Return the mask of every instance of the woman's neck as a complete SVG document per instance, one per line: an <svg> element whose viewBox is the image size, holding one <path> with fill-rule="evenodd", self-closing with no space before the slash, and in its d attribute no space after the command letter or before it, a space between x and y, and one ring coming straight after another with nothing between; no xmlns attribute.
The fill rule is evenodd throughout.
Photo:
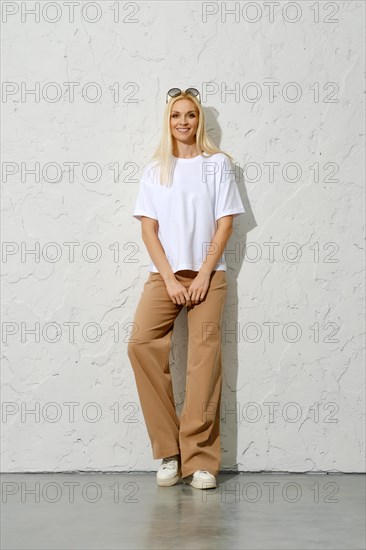
<svg viewBox="0 0 366 550"><path fill-rule="evenodd" d="M201 154L196 145L196 144L191 145L181 144L176 144L173 148L173 155L178 158L193 158Z"/></svg>

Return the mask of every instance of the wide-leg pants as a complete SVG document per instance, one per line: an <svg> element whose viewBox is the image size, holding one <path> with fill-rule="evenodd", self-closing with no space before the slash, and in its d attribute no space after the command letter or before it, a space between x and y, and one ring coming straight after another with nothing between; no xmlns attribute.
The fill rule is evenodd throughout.
<svg viewBox="0 0 366 550"><path fill-rule="evenodd" d="M144 418L151 443L154 459L180 454L182 477L188 476L198 469L206 470L216 476L219 472L221 461L220 434L220 408L222 384L221 337L221 324L227 289L227 280L226 271L218 270L211 273L209 287L205 297L201 302L187 306L174 304L168 294L164 280L160 273L150 272L144 287L135 313L133 329L128 342L127 353L132 366ZM187 307L188 333L188 358L185 399L180 419L176 413L169 362L171 341L175 319L183 307ZM175 273L176 278L188 289L198 271L183 270Z"/></svg>

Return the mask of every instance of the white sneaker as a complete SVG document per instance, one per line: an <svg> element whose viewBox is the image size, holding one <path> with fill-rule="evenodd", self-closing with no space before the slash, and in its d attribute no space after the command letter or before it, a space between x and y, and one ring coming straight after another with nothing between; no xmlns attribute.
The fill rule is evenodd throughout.
<svg viewBox="0 0 366 550"><path fill-rule="evenodd" d="M171 486L175 484L180 479L181 475L181 470L179 462L179 455L175 455L168 457L164 458L161 465L158 470L156 475L157 481L158 486Z"/></svg>
<svg viewBox="0 0 366 550"><path fill-rule="evenodd" d="M189 484L195 488L200 489L216 488L217 484L215 476L207 471L202 470L198 470L194 472L192 481Z"/></svg>

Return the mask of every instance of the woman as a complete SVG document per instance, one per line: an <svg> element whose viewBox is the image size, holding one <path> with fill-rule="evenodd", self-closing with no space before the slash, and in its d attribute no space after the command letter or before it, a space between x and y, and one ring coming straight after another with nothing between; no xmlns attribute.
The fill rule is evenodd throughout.
<svg viewBox="0 0 366 550"><path fill-rule="evenodd" d="M134 373L142 409L152 447L154 459L164 458L157 473L158 486L172 486L182 478L195 488L204 489L217 486L216 479L221 463L220 434L220 407L222 383L221 346L221 323L227 288L226 269L224 250L232 231L233 217L244 212L229 155L217 149L206 134L205 121L198 90L189 87L185 92L173 87L167 94L161 142L152 160L146 165L141 178L138 196L133 216L141 221L142 237L152 261L134 318L134 330L128 343L128 354ZM170 345L175 320L184 305L187 309L188 331L188 359L185 401L180 419L176 414L169 363Z"/></svg>

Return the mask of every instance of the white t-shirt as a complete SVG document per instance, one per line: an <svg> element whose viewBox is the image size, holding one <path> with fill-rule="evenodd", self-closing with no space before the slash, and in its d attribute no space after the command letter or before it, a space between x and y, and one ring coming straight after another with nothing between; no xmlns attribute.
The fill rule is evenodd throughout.
<svg viewBox="0 0 366 550"><path fill-rule="evenodd" d="M174 157L175 163L173 182L170 187L160 184L158 180L159 170L155 161L150 161L144 168L140 183L138 195L133 215L139 221L143 215L157 220L159 224L158 235L173 272L184 269L199 271L209 251L214 252L209 246L217 230L216 221L221 217L227 215L237 216L245 212L235 178L236 170L228 157L223 153L216 153L210 156L199 155L188 159ZM214 270L226 270L224 251ZM149 266L149 272L159 272L152 261Z"/></svg>

